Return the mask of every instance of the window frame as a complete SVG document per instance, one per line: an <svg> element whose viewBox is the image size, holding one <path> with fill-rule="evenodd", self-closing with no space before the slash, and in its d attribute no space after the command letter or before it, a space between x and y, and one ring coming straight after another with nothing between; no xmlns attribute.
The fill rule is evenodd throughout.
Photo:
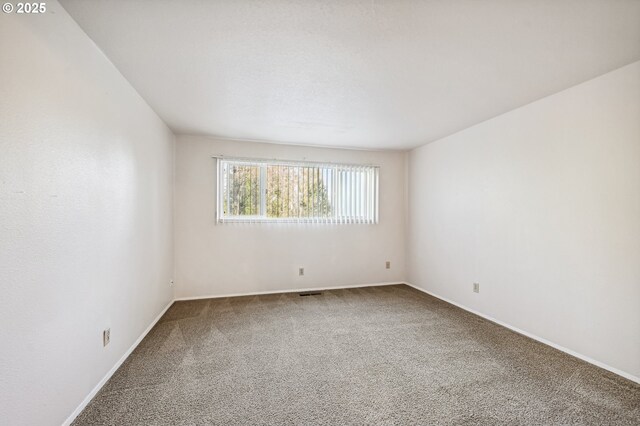
<svg viewBox="0 0 640 426"><path fill-rule="evenodd" d="M219 156L214 156L216 163L216 224L235 223L307 223L330 224L377 224L379 220L379 174L380 166L369 164L353 164L343 163L285 160ZM326 168L335 171L351 171L359 169L370 173L372 197L371 204L372 211L370 216L342 216L332 215L332 217L287 217L279 218L267 216L267 200L266 193L267 171L268 166L286 166L320 168ZM224 209L224 171L223 162L249 166L260 166L260 214L249 216L224 216ZM332 205L337 200L331 200ZM337 193L333 196L338 197Z"/></svg>

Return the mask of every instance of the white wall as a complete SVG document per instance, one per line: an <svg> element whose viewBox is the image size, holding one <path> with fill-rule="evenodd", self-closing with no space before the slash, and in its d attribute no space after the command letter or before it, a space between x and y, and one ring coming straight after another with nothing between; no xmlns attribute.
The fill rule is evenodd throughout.
<svg viewBox="0 0 640 426"><path fill-rule="evenodd" d="M403 153L329 149L234 141L224 141L194 136L178 136L176 144L175 217L175 249L176 297L188 297L233 294L319 287L330 287L385 282L400 282L404 280L404 178L405 158ZM215 224L216 174L214 155L224 155L246 157L377 164L380 168L380 220L378 225L276 224ZM305 268L305 277L298 276L298 270L301 266ZM392 269L385 269L385 260L391 260Z"/></svg>
<svg viewBox="0 0 640 426"><path fill-rule="evenodd" d="M175 260L176 298L404 281L406 272L411 283L634 375L640 375L640 63L634 64L423 147L410 153L409 189L407 193L404 153L339 150L219 140L182 135L176 147L175 197L172 201L173 135L59 5L50 0L46 16L0 15L0 283L0 404L1 422L13 425L61 424L174 297L170 285ZM380 164L381 190L379 225L215 224L215 163L211 156L216 155ZM103 349L100 332L110 326L113 342ZM470 292L473 280L481 282L481 294ZM297 267L305 266L306 276L298 277ZM391 271L384 268L385 260L393 262ZM172 229L172 204L176 223Z"/></svg>
<svg viewBox="0 0 640 426"><path fill-rule="evenodd" d="M429 291L632 375L640 378L640 61L412 151L410 155L409 189L408 278L411 283ZM474 280L480 283L480 294L471 292Z"/></svg>
<svg viewBox="0 0 640 426"><path fill-rule="evenodd" d="M0 423L10 425L60 425L107 373L174 296L168 283L172 276L172 187L173 135L57 2L47 1L48 14L39 16L0 14L0 284ZM102 329L111 327L111 345L102 348Z"/></svg>

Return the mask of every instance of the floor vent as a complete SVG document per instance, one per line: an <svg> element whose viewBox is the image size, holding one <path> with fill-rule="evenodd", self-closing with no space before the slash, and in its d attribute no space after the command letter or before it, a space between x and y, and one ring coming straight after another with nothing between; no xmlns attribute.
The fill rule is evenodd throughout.
<svg viewBox="0 0 640 426"><path fill-rule="evenodd" d="M305 293L299 293L299 296L313 296L320 295L323 293L321 292L307 292Z"/></svg>

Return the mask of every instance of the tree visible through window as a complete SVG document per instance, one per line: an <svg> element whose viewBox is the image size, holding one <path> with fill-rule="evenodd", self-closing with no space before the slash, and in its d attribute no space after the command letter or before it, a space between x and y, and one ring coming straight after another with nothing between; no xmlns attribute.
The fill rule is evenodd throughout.
<svg viewBox="0 0 640 426"><path fill-rule="evenodd" d="M218 159L218 221L283 221L353 223L377 223L377 200L378 168L373 166L323 164L317 163L272 162L253 160L236 160Z"/></svg>

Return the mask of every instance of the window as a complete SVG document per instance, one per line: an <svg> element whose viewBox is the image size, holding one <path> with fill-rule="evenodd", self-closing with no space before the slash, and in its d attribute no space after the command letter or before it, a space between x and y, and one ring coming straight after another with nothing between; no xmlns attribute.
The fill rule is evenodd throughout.
<svg viewBox="0 0 640 426"><path fill-rule="evenodd" d="M217 160L218 182L217 221L222 222L303 222L326 223L363 223L372 224L378 222L378 167L372 166L262 160L232 159L220 158Z"/></svg>

